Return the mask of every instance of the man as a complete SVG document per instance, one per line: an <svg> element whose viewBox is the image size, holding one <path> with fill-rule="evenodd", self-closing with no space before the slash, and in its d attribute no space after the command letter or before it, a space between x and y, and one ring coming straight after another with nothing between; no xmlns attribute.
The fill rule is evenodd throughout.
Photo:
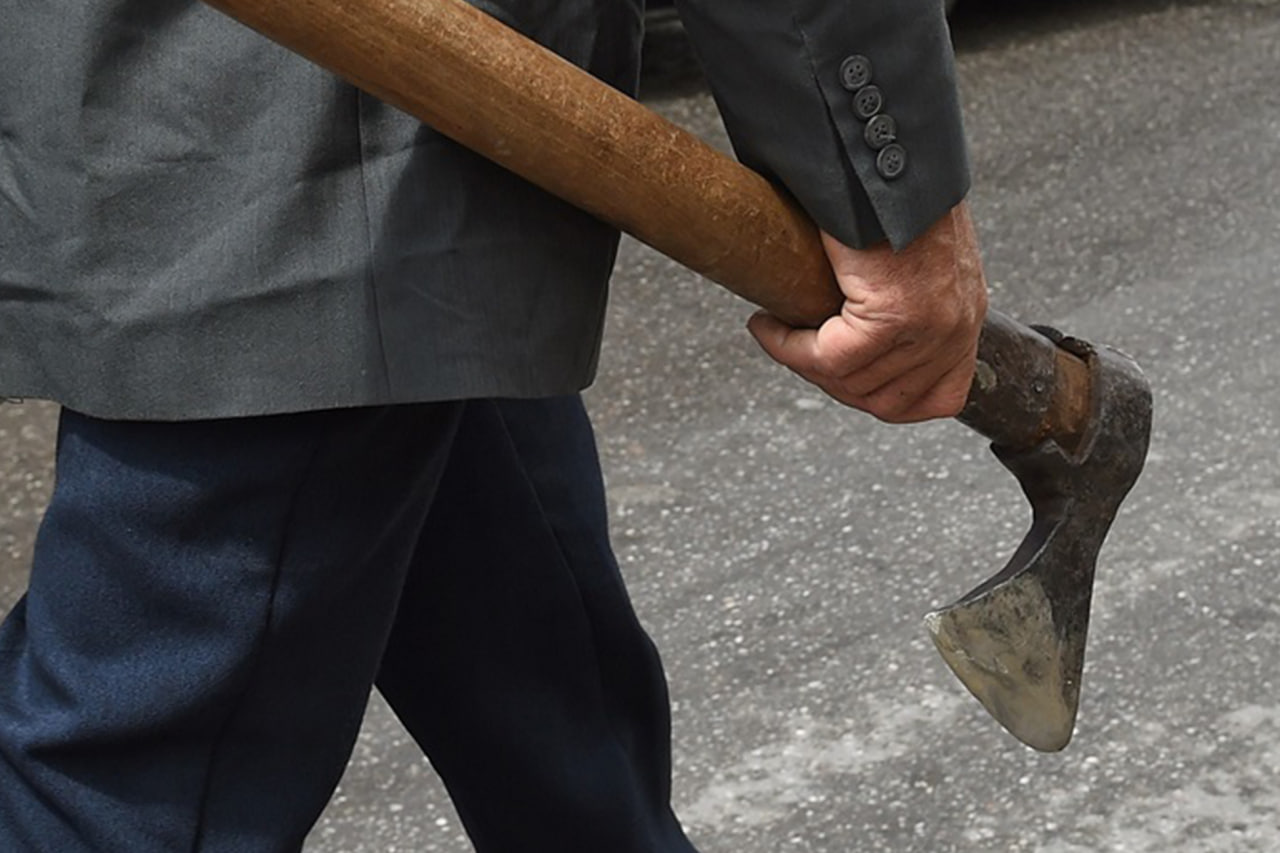
<svg viewBox="0 0 1280 853"><path fill-rule="evenodd" d="M660 662L632 612L607 540L604 500L590 428L577 395L594 373L615 233L193 0L0 0L0 393L61 402L56 488L36 544L29 590L0 629L0 849L19 851L296 850L338 781L375 682L441 774L479 851L691 851L669 805L669 713ZM937 0L753 3L689 0L681 8L742 159L789 189L818 221L847 305L818 330L794 330L763 314L749 324L765 351L841 400L891 422L954 415L968 389L986 293L963 198L968 178L946 26ZM642 11L634 0L506 0L478 5L621 89L634 88Z"/></svg>

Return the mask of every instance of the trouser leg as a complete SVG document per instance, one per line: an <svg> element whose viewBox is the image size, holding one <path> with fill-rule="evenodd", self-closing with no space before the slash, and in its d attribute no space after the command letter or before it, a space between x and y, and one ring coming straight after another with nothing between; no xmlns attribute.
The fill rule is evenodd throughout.
<svg viewBox="0 0 1280 853"><path fill-rule="evenodd" d="M592 433L579 399L573 398L468 405L437 498L426 521L377 685L439 770L480 853L688 853L693 850L671 812L669 708L661 663L632 609L608 541L604 497Z"/></svg>
<svg viewBox="0 0 1280 853"><path fill-rule="evenodd" d="M0 628L0 849L7 852L295 851L325 804L346 762L399 599L404 573L455 431L460 405L431 405L183 424L109 423L65 412L60 427L55 492L38 537L28 593Z"/></svg>

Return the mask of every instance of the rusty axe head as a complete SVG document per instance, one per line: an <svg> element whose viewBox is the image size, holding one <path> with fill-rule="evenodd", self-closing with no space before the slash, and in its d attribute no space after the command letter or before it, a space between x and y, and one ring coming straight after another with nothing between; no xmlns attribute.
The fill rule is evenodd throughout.
<svg viewBox="0 0 1280 853"><path fill-rule="evenodd" d="M944 660L997 721L1027 745L1046 752L1063 749L1072 737L1078 704L1096 558L1119 505L1138 477L1146 457L1152 414L1150 387L1137 365L1121 353L1060 336L1056 343L1084 358L1092 378L1092 411L1083 439L1072 453L1049 440L1028 451L1012 453L993 444L992 451L1017 478L1033 509L1033 525L1012 558L1001 571L951 605L926 615L925 623Z"/></svg>

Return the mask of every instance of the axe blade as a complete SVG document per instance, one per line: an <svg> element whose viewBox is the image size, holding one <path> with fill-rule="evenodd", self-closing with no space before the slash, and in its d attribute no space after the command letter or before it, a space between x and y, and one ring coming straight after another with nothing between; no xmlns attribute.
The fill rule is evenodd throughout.
<svg viewBox="0 0 1280 853"><path fill-rule="evenodd" d="M1150 432L1152 409L1150 386L1137 365L1121 353L1057 335L1056 344L1084 358L1092 378L1092 413L1080 446L1068 453L1050 439L1028 451L1012 452L993 444L992 451L1017 478L1033 509L1033 525L1014 555L1001 571L951 605L927 614L924 622L945 662L995 719L1022 742L1040 751L1059 751L1067 745L1073 733L1079 701L1096 559L1118 508L1143 469Z"/></svg>

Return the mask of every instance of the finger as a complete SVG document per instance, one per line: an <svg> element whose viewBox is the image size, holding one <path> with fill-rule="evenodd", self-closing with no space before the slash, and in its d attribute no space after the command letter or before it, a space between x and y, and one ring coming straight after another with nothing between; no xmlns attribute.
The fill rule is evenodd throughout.
<svg viewBox="0 0 1280 853"><path fill-rule="evenodd" d="M846 393L863 398L870 396L891 383L906 379L907 387L927 390L940 381L957 365L975 358L976 344L966 332L962 330L946 334L919 338L902 343L856 372L852 372L840 379L839 383Z"/></svg>
<svg viewBox="0 0 1280 853"><path fill-rule="evenodd" d="M831 317L817 329L795 329L768 315L758 315L749 322L749 327L761 345L771 357L807 378L820 377L832 381L838 381L851 374L868 367L894 350L894 343L883 328L852 324L842 315Z"/></svg>
<svg viewBox="0 0 1280 853"><path fill-rule="evenodd" d="M964 408L973 379L974 367L972 359L964 358L940 376L934 376L929 369L919 369L860 398L852 404L888 423L902 424L955 416Z"/></svg>
<svg viewBox="0 0 1280 853"><path fill-rule="evenodd" d="M761 347L773 360L805 376L813 374L813 367L819 361L818 350L818 335L815 329L792 327L767 312L758 312L748 320L748 329Z"/></svg>
<svg viewBox="0 0 1280 853"><path fill-rule="evenodd" d="M838 386L851 396L866 398L888 385L903 380L910 375L913 385L931 384L939 378L950 368L950 364L940 364L934 346L926 347L916 343L900 345L886 352L869 363L836 379ZM934 371L932 376L911 374L930 368Z"/></svg>
<svg viewBox="0 0 1280 853"><path fill-rule="evenodd" d="M808 339L817 336L813 329L798 329L790 326L767 312L761 311L754 314L748 321L748 330L767 355L775 361L799 372L797 353L808 349L813 345Z"/></svg>

